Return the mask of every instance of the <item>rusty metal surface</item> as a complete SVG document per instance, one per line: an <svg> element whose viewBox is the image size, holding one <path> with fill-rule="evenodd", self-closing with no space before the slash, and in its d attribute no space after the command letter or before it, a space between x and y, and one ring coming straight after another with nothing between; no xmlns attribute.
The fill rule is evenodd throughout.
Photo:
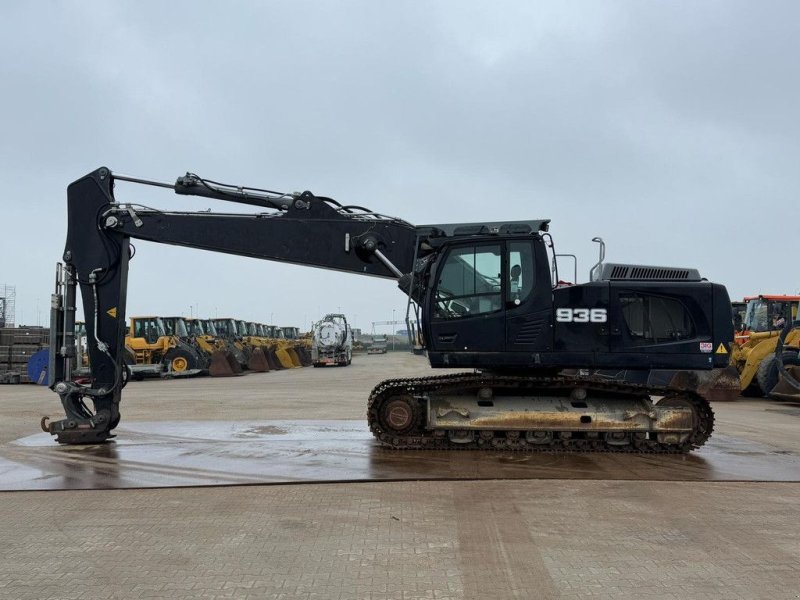
<svg viewBox="0 0 800 600"><path fill-rule="evenodd" d="M672 406L668 408L654 407L648 402L616 401L612 399L586 399L582 407L574 407L569 398L555 397L538 397L535 404L526 398L502 397L493 397L491 406L481 406L476 398L466 397L445 396L431 399L429 419L432 428L453 429L575 431L636 431L687 432L693 429L693 416L691 410Z"/></svg>
<svg viewBox="0 0 800 600"><path fill-rule="evenodd" d="M731 437L716 436L699 452L683 456L565 453L520 454L482 451L395 451L378 446L362 421L265 421L260 423L191 421L182 423L130 422L120 427L121 438L118 442L86 446L58 446L47 433L34 434L0 448L0 490L95 489L345 481L525 479L582 479L691 481L715 480L800 481L800 456L792 452Z"/></svg>

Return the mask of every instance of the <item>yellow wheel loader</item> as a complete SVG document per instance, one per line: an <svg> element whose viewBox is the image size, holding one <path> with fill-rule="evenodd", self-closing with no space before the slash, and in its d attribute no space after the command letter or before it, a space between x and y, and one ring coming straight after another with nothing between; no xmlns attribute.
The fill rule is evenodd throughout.
<svg viewBox="0 0 800 600"><path fill-rule="evenodd" d="M242 369L226 341L219 337L211 321L194 318L184 318L190 338L193 342L208 358L208 371L209 375L217 377L238 375L242 373Z"/></svg>
<svg viewBox="0 0 800 600"><path fill-rule="evenodd" d="M188 337L184 321L178 319L170 321L168 333L164 318L153 316L131 317L128 334L124 343L133 351L135 364L131 366L133 376L158 375L176 377L202 374L206 361L200 352L193 346L185 341Z"/></svg>
<svg viewBox="0 0 800 600"><path fill-rule="evenodd" d="M774 377L775 384L770 387L768 394L771 398L784 401L800 401L800 343L800 321L787 322L779 336L774 354L762 362L762 368L767 372L765 376L771 378L764 383L770 386Z"/></svg>
<svg viewBox="0 0 800 600"><path fill-rule="evenodd" d="M239 320L236 322L238 330L246 347L250 348L249 353L248 368L253 371L266 372L270 370L270 364L267 356L268 352L268 344L266 339L258 335L256 323Z"/></svg>
<svg viewBox="0 0 800 600"><path fill-rule="evenodd" d="M229 376L229 370L231 375L239 375L242 371L242 366L239 357L244 361L244 355L231 340L220 334L211 319L198 319L206 336L212 338L214 347L218 350L211 355L211 367L209 367L209 373L214 377L225 377ZM223 351L224 364L219 356L219 351Z"/></svg>
<svg viewBox="0 0 800 600"><path fill-rule="evenodd" d="M270 325L269 327L270 342L275 351L276 356L281 365L285 368L294 368L302 366L299 358L296 353L292 348L291 342L285 339L284 330L280 327Z"/></svg>
<svg viewBox="0 0 800 600"><path fill-rule="evenodd" d="M746 308L744 319L736 335L736 343L732 346L730 364L735 367L739 375L742 395L755 396L766 396L778 382L777 367L774 357L780 336L786 323L790 323L797 319L800 296L779 296L761 295L753 297L745 298ZM784 344L789 347L800 345L800 328L791 328L786 334Z"/></svg>
<svg viewBox="0 0 800 600"><path fill-rule="evenodd" d="M245 346L239 333L235 319L229 318L216 318L210 320L211 326L212 324L219 337L223 339L239 364L242 369L248 369L249 353L249 348Z"/></svg>
<svg viewBox="0 0 800 600"><path fill-rule="evenodd" d="M301 336L299 327L282 327L285 338L292 341L293 347L299 358L302 366L309 366L312 364L311 357L311 337L305 338Z"/></svg>

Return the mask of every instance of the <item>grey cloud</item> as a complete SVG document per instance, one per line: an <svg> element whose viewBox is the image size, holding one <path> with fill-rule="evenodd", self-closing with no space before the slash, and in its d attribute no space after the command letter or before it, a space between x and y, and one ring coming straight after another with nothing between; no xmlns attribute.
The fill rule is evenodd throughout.
<svg viewBox="0 0 800 600"><path fill-rule="evenodd" d="M306 188L417 222L550 217L559 250L579 254L583 274L594 260L593 235L605 236L612 259L690 265L728 285L733 297L757 291L792 292L800 286L780 263L753 248L774 248L774 240L792 239L798 157L798 6L791 2L559 3L335 3L76 2L48 4L6 3L0 6L0 76L5 86L0 102L0 175L4 181L2 215L7 223L23 224L4 229L0 281L16 284L27 317L48 297L52 267L63 245L65 187L72 180L103 163L124 172L168 180L188 169L225 181L293 190ZM130 312L188 312L189 303L265 321L276 312L284 322L299 324L337 306L359 315L361 325L404 310L403 296L388 282L139 243L139 255L132 265ZM119 194L172 208L223 208L215 204L125 187Z"/></svg>

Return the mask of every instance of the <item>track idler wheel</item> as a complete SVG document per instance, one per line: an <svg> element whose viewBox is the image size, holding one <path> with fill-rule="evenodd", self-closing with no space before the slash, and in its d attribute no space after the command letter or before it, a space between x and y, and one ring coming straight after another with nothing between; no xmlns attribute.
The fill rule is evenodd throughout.
<svg viewBox="0 0 800 600"><path fill-rule="evenodd" d="M664 398L655 405L660 408L669 408L690 409L692 413L692 426L693 434L668 433L658 433L656 437L660 443L677 445L685 443L688 439L694 437L694 444L701 445L710 437L711 431L705 431L696 407L689 399L678 396Z"/></svg>
<svg viewBox="0 0 800 600"><path fill-rule="evenodd" d="M411 396L405 395L399 395L388 399L380 411L380 424L384 431L391 434L406 435L419 428L423 416L419 402Z"/></svg>

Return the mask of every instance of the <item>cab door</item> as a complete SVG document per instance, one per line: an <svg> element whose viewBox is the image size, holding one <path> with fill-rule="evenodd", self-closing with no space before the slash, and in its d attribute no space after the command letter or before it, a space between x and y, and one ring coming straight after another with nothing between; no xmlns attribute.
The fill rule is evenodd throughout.
<svg viewBox="0 0 800 600"><path fill-rule="evenodd" d="M433 284L429 288L427 301L428 309L428 335L431 363L437 362L431 353L446 353L445 364L476 366L477 354L503 352L505 344L505 318L503 274L503 258L504 242L495 240L485 242L454 245L448 248L435 267Z"/></svg>
<svg viewBox="0 0 800 600"><path fill-rule="evenodd" d="M506 320L506 350L508 354L506 362L514 366L525 366L537 363L537 353L551 351L553 342L552 311L552 287L548 261L544 245L538 238L530 239L506 240L505 294Z"/></svg>

